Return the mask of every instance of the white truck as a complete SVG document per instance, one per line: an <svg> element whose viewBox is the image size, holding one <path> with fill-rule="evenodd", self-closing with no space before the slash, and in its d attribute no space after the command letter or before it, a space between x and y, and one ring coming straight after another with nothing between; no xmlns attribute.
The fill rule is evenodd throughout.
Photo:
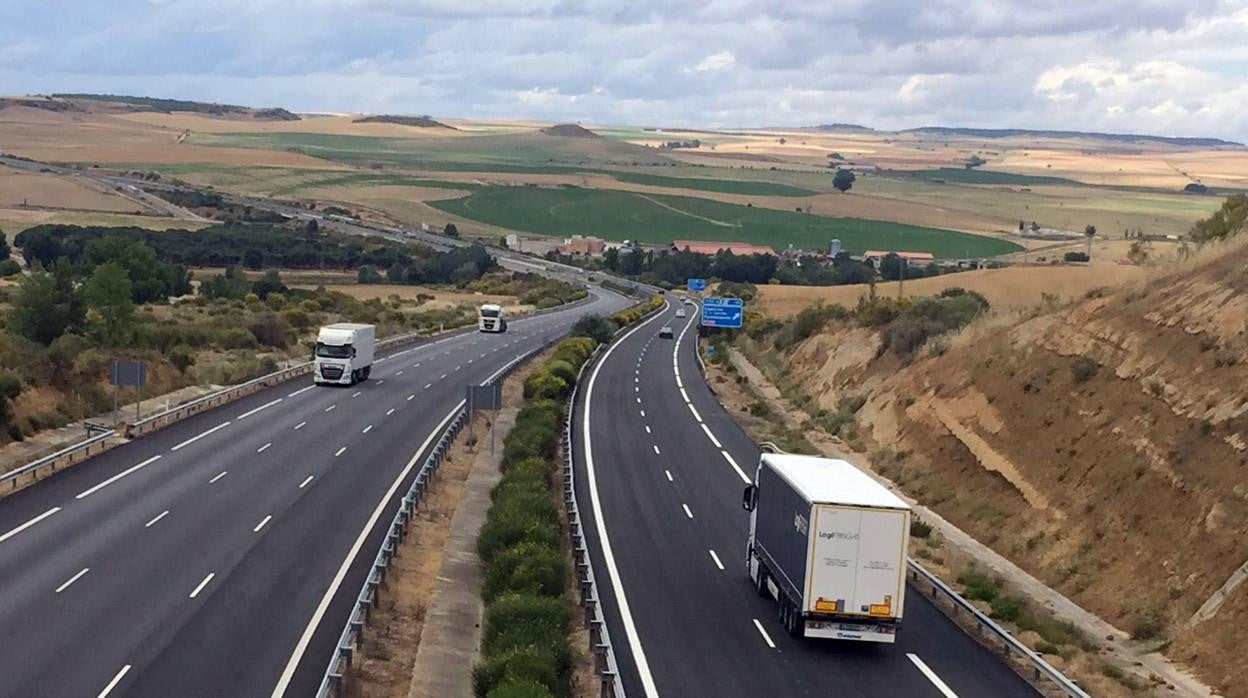
<svg viewBox="0 0 1248 698"><path fill-rule="evenodd" d="M369 377L374 360L375 346L375 326L370 324L338 323L322 327L318 334L315 350L313 378L316 384L331 384L352 385Z"/></svg>
<svg viewBox="0 0 1248 698"><path fill-rule="evenodd" d="M502 307L496 304L485 304L480 306L479 313L478 327L480 332L490 332L501 333L506 332L507 326L506 315Z"/></svg>
<svg viewBox="0 0 1248 698"><path fill-rule="evenodd" d="M911 513L908 504L847 461L799 455L763 453L753 483L745 488L742 505L751 512L747 552L748 575L760 595L778 601L780 623L791 636L892 643L903 615L906 561Z"/></svg>

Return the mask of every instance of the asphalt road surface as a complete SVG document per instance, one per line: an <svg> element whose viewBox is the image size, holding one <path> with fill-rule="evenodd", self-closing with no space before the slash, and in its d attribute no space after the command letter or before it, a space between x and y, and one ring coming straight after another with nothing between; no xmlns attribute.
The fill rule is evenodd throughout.
<svg viewBox="0 0 1248 698"><path fill-rule="evenodd" d="M1035 696L1039 694L993 654L968 637L913 587L907 590L905 617L894 645L793 639L780 628L776 602L756 596L744 564L749 515L741 507L742 489L753 476L760 450L718 403L699 371L695 354L697 307L686 307L687 318L675 318L675 305L623 337L583 379L574 418L575 482L585 532L624 686L630 698L801 696L954 698ZM675 339L658 339L658 331L664 324L674 328Z"/></svg>
<svg viewBox="0 0 1248 698"><path fill-rule="evenodd" d="M465 386L483 382L516 355L564 334L577 317L591 312L610 313L631 303L617 294L595 288L593 302L511 323L507 334L462 333L389 353L374 366L371 379L354 387L314 387L308 377L267 389L101 454L0 501L0 696L74 698L79 696L230 697L313 694L380 542L431 441L463 399Z"/></svg>

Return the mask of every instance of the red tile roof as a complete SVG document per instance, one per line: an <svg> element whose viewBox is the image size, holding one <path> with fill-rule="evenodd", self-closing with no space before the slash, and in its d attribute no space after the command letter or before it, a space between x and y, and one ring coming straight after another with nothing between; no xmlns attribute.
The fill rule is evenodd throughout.
<svg viewBox="0 0 1248 698"><path fill-rule="evenodd" d="M710 255L714 255L721 251L730 251L735 255L750 255L754 254L777 255L772 247L739 242L727 242L680 240L673 240L671 247L675 250L688 250L695 253Z"/></svg>

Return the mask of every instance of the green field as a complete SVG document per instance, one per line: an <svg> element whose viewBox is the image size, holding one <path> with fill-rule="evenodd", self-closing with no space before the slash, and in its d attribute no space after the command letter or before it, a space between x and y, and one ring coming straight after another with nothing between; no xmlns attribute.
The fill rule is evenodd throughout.
<svg viewBox="0 0 1248 698"><path fill-rule="evenodd" d="M782 250L790 244L803 249L824 249L830 239L841 239L844 249L853 252L874 249L929 251L939 258L984 257L1014 252L1022 248L1007 241L955 231L855 218L837 218L737 205L689 197L646 195L628 192L570 187L550 188L530 187L481 187L465 198L429 202L430 206L458 216L509 229L548 235L588 234L614 240L630 239L650 243L665 243L675 239L723 240L754 242Z"/></svg>
<svg viewBox="0 0 1248 698"><path fill-rule="evenodd" d="M767 195L800 197L814 195L819 192L811 190L773 182L730 179L722 179L683 177L675 177L636 173L610 171L606 172L619 181L653 186L749 195Z"/></svg>
<svg viewBox="0 0 1248 698"><path fill-rule="evenodd" d="M939 168L937 169L917 170L906 173L908 176L928 181L967 184L990 184L1021 185L1056 184L1079 185L1076 181L1060 177L1028 175L978 169L952 168Z"/></svg>

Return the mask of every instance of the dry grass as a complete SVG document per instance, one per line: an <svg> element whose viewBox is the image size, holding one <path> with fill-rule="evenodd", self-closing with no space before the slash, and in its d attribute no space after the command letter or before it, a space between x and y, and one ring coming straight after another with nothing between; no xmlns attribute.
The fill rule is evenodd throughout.
<svg viewBox="0 0 1248 698"><path fill-rule="evenodd" d="M1027 307L1043 302L1045 293L1060 298L1080 297L1090 289L1102 286L1112 286L1145 278L1149 272L1145 268L1123 265L1073 266L1011 267L999 269L979 270L909 281L903 284L905 296L934 295L948 287L959 287L982 293L994 308ZM788 317L817 302L854 306L859 298L869 293L869 285L862 284L829 287L760 285L755 309L774 317ZM896 282L876 283L876 294L883 296L896 296L899 290Z"/></svg>
<svg viewBox="0 0 1248 698"><path fill-rule="evenodd" d="M46 223L74 225L130 226L155 230L164 230L172 228L193 230L206 227L209 223L180 220L168 217L120 214L89 211L72 211L56 210L9 208L0 207L0 229L12 235L27 228Z"/></svg>
<svg viewBox="0 0 1248 698"><path fill-rule="evenodd" d="M25 207L90 210L118 213L144 213L147 207L108 190L95 183L77 178L62 177L54 174L34 173L0 168L0 207Z"/></svg>

